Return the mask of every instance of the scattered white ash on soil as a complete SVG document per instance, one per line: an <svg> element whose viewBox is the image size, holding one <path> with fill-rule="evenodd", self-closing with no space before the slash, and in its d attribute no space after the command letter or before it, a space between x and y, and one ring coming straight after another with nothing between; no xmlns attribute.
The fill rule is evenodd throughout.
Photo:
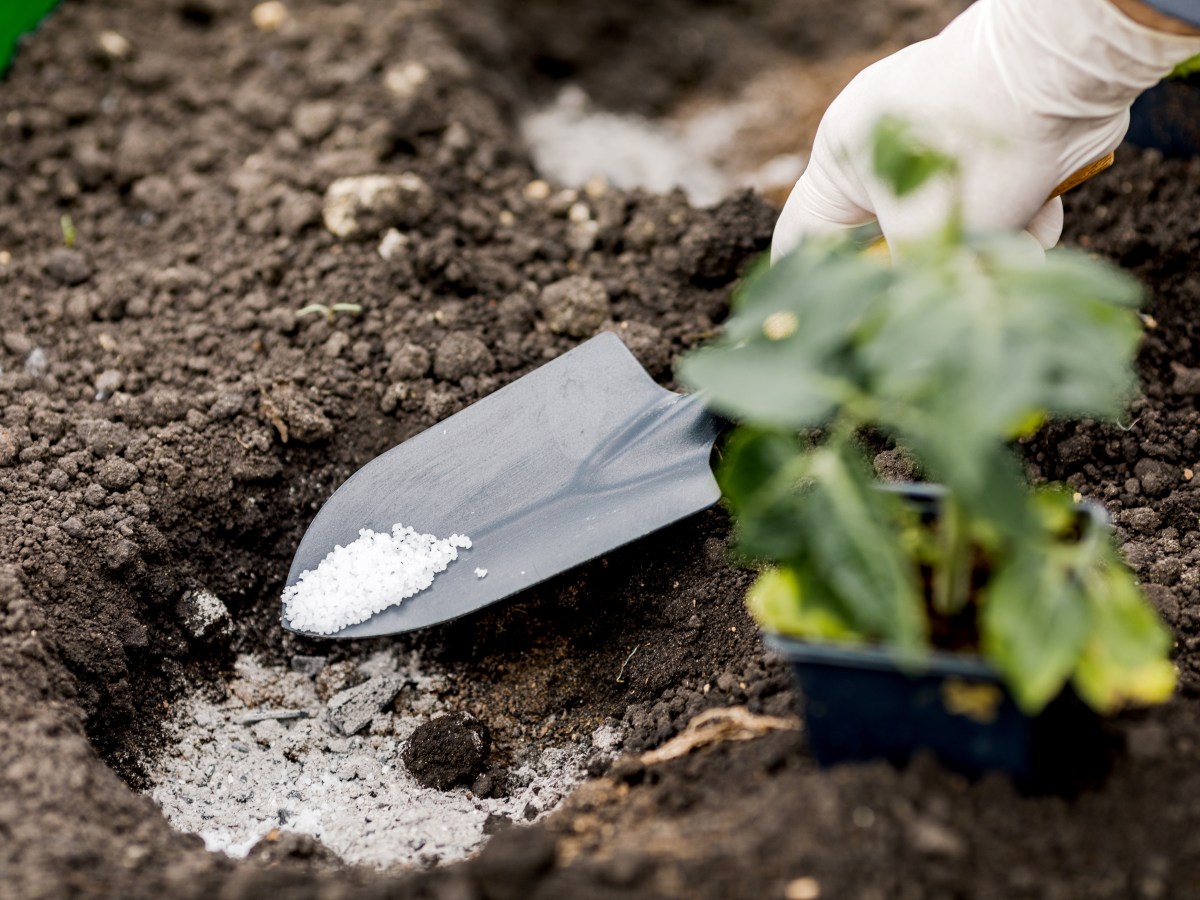
<svg viewBox="0 0 1200 900"><path fill-rule="evenodd" d="M241 857L275 829L312 835L346 862L386 869L458 860L472 853L500 821L533 822L555 808L584 776L587 764L599 754L613 755L623 737L615 726L602 726L587 740L567 746L529 748L507 771L488 768L484 757L472 782L443 790L422 786L409 771L403 756L410 738L419 727L450 711L436 698L443 679L423 671L416 653L402 658L386 650L359 661L326 665L321 657L295 657L291 669L263 666L251 657L240 657L225 701L215 702L197 695L177 705L167 730L174 746L152 767L150 794L175 829L200 834L209 849Z"/></svg>
<svg viewBox="0 0 1200 900"><path fill-rule="evenodd" d="M641 188L662 195L681 187L695 206L710 207L743 188L767 189L785 187L789 189L805 168L806 157L795 153L781 154L747 168L731 165L725 158L741 141L740 130L764 117L761 105L740 99L711 106L671 119L650 119L634 114L612 112L595 107L585 92L577 85L567 85L553 101L525 115L521 123L522 135L541 174L554 183L582 189L595 177L621 189Z"/></svg>
<svg viewBox="0 0 1200 900"><path fill-rule="evenodd" d="M459 549L469 549L473 544L467 536L456 534L442 540L431 534L418 533L412 528L396 523L389 533L362 528L357 539L345 545L338 545L314 568L301 573L295 584L286 588L283 595L289 628L309 634L329 635L366 620L385 609L413 596L431 585L435 577L457 559Z"/></svg>

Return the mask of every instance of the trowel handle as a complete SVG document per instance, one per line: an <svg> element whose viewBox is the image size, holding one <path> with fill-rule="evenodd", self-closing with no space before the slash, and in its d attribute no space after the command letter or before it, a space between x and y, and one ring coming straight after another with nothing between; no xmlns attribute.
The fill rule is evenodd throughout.
<svg viewBox="0 0 1200 900"><path fill-rule="evenodd" d="M1056 187L1049 196L1048 201L1056 198L1080 185L1095 175L1112 166L1115 160L1115 153L1111 152L1102 158L1082 167L1069 176Z"/></svg>

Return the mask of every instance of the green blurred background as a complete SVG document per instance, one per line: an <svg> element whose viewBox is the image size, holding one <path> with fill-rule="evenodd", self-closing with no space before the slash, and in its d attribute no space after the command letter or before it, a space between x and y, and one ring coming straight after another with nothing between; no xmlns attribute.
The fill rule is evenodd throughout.
<svg viewBox="0 0 1200 900"><path fill-rule="evenodd" d="M5 71L15 49L18 38L23 34L33 29L42 18L57 4L58 0L0 0L0 74Z"/></svg>

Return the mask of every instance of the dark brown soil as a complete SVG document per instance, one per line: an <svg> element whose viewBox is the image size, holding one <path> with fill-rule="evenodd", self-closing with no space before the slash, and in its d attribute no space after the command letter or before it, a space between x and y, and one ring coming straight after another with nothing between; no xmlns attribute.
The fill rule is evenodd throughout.
<svg viewBox="0 0 1200 900"><path fill-rule="evenodd" d="M421 785L443 790L462 784L470 784L484 771L490 751L490 733L480 720L466 713L436 717L417 727L404 748L403 759L408 770Z"/></svg>
<svg viewBox="0 0 1200 900"><path fill-rule="evenodd" d="M1197 230L1200 165L1126 151L1117 167L1068 199L1071 238L1130 267L1151 285L1153 320L1141 358L1146 391L1124 429L1081 423L1051 426L1026 448L1036 475L1064 479L1109 506L1130 560L1179 638L1180 694L1169 706L1115 723L1126 744L1105 784L1073 800L1021 797L1002 778L971 785L927 762L900 773L878 765L818 771L798 730L718 745L670 762L603 769L566 809L538 827L502 831L473 863L396 878L340 869L304 842L263 848L237 864L170 830L151 802L133 792L171 703L188 689L215 689L238 651L285 658L329 649L280 631L277 596L293 549L310 516L337 484L371 457L570 348L579 339L552 333L537 308L541 288L574 274L600 281L611 300L611 324L664 384L674 356L713 332L740 269L769 239L774 212L748 195L701 213L679 198L610 192L586 200L599 227L592 247L581 246L561 199L528 200L523 189L535 176L515 136L514 113L565 74L579 79L605 104L657 110L694 88L730 88L767 57L790 50L829 56L934 27L946 4L751 0L719 6L660 0L583 9L545 2L292 2L293 23L271 34L254 29L245 0L69 0L27 44L0 90L0 448L0 896L546 896L782 897L794 878L816 878L823 897L1186 897L1200 880L1200 634L1200 500L1189 474L1200 461ZM728 565L725 516L712 510L486 612L403 640L453 672L444 699L488 725L498 758L535 742L589 732L610 717L627 723L629 754L659 746L707 707L744 703L755 713L789 714L797 702L782 666L765 656L740 601L750 576ZM321 194L336 176L416 172L438 201L408 231L409 247L385 261L372 240L339 243L320 226ZM203 587L222 597L235 619L230 633L194 639L177 611L184 592ZM430 78L403 103L384 88L384 71L404 61L424 64ZM135 48L128 60L109 59L97 45L103 30L119 31ZM358 302L362 315L296 317L312 303ZM78 232L74 248L64 247L62 214Z"/></svg>

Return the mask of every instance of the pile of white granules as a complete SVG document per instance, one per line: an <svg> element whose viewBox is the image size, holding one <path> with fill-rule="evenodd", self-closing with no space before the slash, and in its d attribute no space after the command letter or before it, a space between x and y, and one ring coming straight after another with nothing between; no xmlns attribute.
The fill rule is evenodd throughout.
<svg viewBox="0 0 1200 900"><path fill-rule="evenodd" d="M379 612L429 587L437 574L458 558L458 548L468 549L473 545L469 537L455 533L443 540L431 534L419 534L412 528L396 523L390 534L361 529L358 539L345 546L338 546L324 558L318 566L301 574L296 584L284 589L283 598L289 628L306 633L327 635L364 621Z"/></svg>

